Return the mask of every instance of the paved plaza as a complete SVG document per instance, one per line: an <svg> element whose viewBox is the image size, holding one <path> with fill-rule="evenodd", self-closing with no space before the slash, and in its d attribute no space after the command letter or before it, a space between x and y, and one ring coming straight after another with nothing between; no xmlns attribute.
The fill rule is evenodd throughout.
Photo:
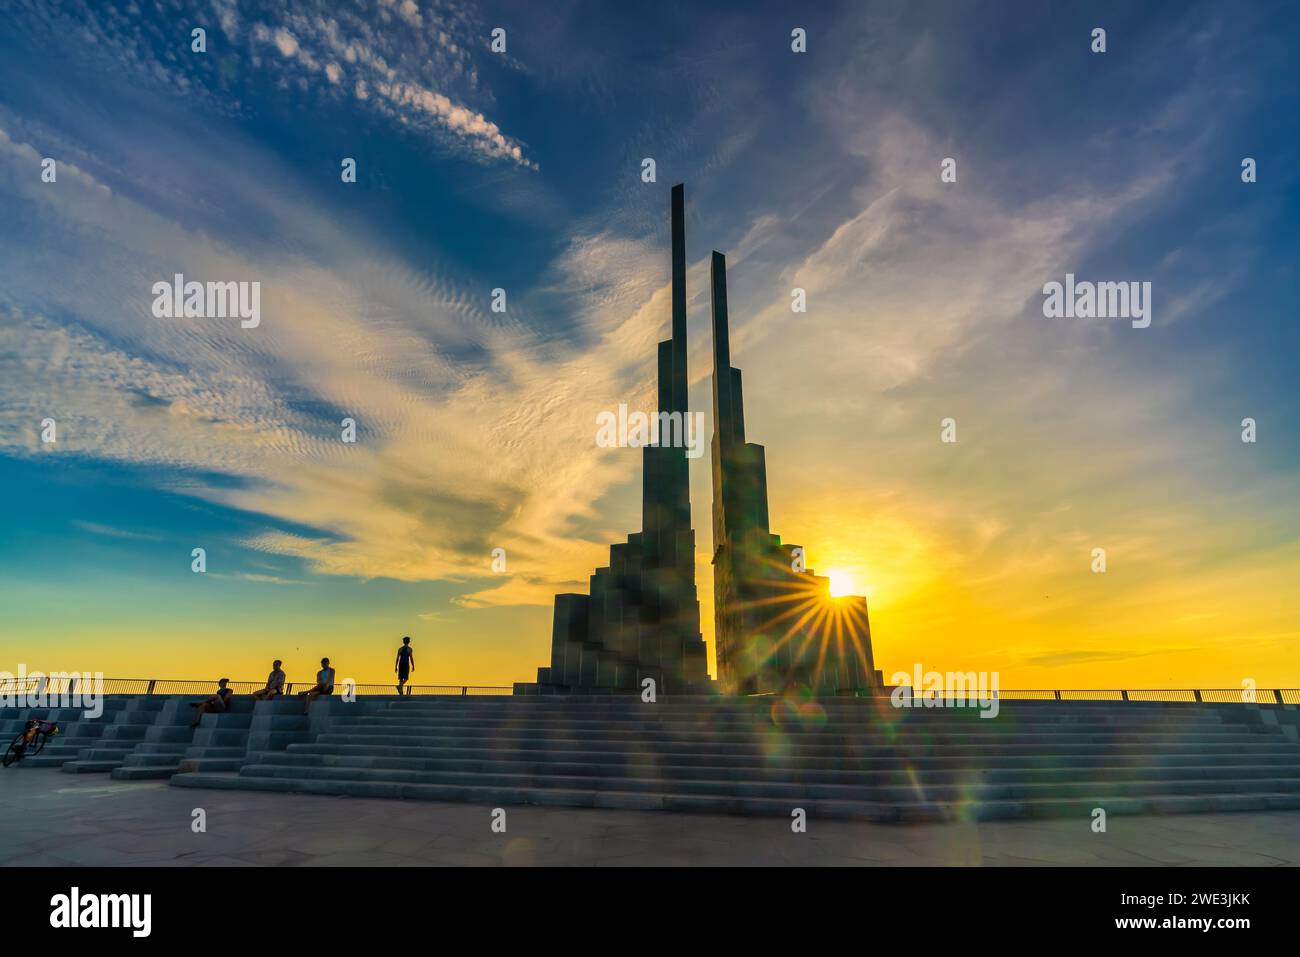
<svg viewBox="0 0 1300 957"><path fill-rule="evenodd" d="M1092 834L1088 820L1057 819L910 825L809 820L807 834L793 834L787 819L508 806L504 835L491 830L492 808L478 805L173 788L163 782L119 782L102 775L70 775L50 769L15 769L0 772L0 863L8 866L121 865L336 865L359 866L450 865L666 865L1003 866L1007 865L1270 866L1300 864L1300 812L1181 815L1166 817L1111 817L1107 834ZM206 813L206 833L196 833L190 828L195 807Z"/></svg>

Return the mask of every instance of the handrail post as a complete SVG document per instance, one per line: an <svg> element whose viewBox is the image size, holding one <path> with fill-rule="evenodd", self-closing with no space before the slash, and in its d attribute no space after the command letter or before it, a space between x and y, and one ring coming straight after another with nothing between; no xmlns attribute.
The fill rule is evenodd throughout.
<svg viewBox="0 0 1300 957"><path fill-rule="evenodd" d="M156 679L150 679L147 686L146 695L153 695L156 683Z"/></svg>
<svg viewBox="0 0 1300 957"><path fill-rule="evenodd" d="M462 696L467 696L468 692L468 687L466 686L462 686Z"/></svg>
<svg viewBox="0 0 1300 957"><path fill-rule="evenodd" d="M1193 689L1195 701L1199 703L1203 702L1201 691L1198 689Z"/></svg>
<svg viewBox="0 0 1300 957"><path fill-rule="evenodd" d="M293 685L292 683L285 683L285 689L283 693L286 696L292 693L292 689Z"/></svg>
<svg viewBox="0 0 1300 957"><path fill-rule="evenodd" d="M1274 689L1274 694L1276 703L1280 705L1285 703L1283 697L1281 689Z"/></svg>
<svg viewBox="0 0 1300 957"><path fill-rule="evenodd" d="M1061 690L1054 690L1054 699L1058 701L1062 700L1061 694Z"/></svg>
<svg viewBox="0 0 1300 957"><path fill-rule="evenodd" d="M1125 701L1129 701L1129 694L1127 689L1121 690L1122 700Z"/></svg>

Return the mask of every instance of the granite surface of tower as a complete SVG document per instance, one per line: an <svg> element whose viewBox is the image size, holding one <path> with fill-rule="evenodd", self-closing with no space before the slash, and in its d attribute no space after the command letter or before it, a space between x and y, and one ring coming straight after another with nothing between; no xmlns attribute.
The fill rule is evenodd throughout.
<svg viewBox="0 0 1300 957"><path fill-rule="evenodd" d="M831 597L828 579L805 568L803 548L784 544L769 529L765 447L746 441L741 370L731 367L725 257L715 250L711 264L714 434L712 444L715 634L719 683L724 693L779 693L804 689L820 694L849 694L881 687L881 674L875 670L866 600L859 596Z"/></svg>
<svg viewBox="0 0 1300 957"><path fill-rule="evenodd" d="M516 683L516 694L639 691L644 678L654 678L658 694L690 693L711 690L695 582L695 537L691 524L688 463L685 446L687 411L686 266L683 186L676 185L671 195L671 338L658 343L658 413L675 416L681 431L659 434L659 443L643 447L642 530L611 546L609 565L596 569L589 582L589 594L558 594L554 604L551 663L538 669L537 683Z"/></svg>

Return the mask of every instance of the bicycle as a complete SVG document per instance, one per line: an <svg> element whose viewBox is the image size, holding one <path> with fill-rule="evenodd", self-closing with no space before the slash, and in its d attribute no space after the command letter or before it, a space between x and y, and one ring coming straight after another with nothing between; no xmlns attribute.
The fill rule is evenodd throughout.
<svg viewBox="0 0 1300 957"><path fill-rule="evenodd" d="M7 768L29 756L35 756L41 752L50 737L58 734L60 729L56 723L32 718L9 745L2 759L3 767Z"/></svg>

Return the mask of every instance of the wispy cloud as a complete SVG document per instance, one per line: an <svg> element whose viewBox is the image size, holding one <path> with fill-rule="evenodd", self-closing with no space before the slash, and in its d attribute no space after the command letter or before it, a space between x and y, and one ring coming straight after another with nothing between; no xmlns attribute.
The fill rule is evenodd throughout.
<svg viewBox="0 0 1300 957"><path fill-rule="evenodd" d="M84 42L74 55L90 54L137 81L196 102L217 113L242 111L253 94L243 83L244 74L269 80L283 94L352 105L364 114L383 116L397 128L422 132L460 155L485 161L504 160L535 170L538 164L525 155L524 146L483 112L494 98L481 82L474 50L487 57L487 31L478 23L471 7L454 2L417 3L413 0L380 0L371 7L327 2L240 4L234 0L211 0L210 6L175 2L157 15L134 4L123 7L93 3L31 4L29 12L45 29L36 39L50 45L71 37ZM191 28L206 30L207 51L200 54L189 49Z"/></svg>
<svg viewBox="0 0 1300 957"><path fill-rule="evenodd" d="M76 528L94 535L105 537L136 541L160 541L162 536L118 528L94 522L79 520L74 520L71 524Z"/></svg>
<svg viewBox="0 0 1300 957"><path fill-rule="evenodd" d="M467 581L488 577L491 548L507 548L510 572L466 604L548 602L558 583L584 576L599 559L599 547L569 534L574 518L591 517L593 496L628 479L640 460L635 452L595 447L595 414L619 399L648 392L648 356L667 315L667 297L633 274L608 284L583 312L583 346L546 343L521 323L490 320L484 300L451 275L413 275L380 237L349 234L303 209L289 210L266 157L244 158L268 176L259 187L232 176L230 190L304 232L329 262L353 264L331 270L294 256L248 258L224 237L184 227L162 211L116 193L87 173L61 169L59 189L47 190L26 172L39 168L39 151L0 132L0 177L24 212L60 238L50 243L46 269L76 271L78 283L57 287L5 270L0 351L6 358L0 446L12 454L43 454L34 425L49 414L61 423L57 453L169 469L159 481L174 490L318 533L266 531L245 542L254 549L303 559L313 571L366 578ZM263 283L263 323L252 331L218 320L157 320L149 312L149 286L174 271L201 277L251 277ZM588 258L603 246L580 239L554 269L552 284L582 302L591 282ZM342 443L339 422L345 415L359 423L356 445ZM478 359L450 362L472 340ZM236 475L241 482L205 483L204 474ZM95 258L92 249L118 249L114 262Z"/></svg>
<svg viewBox="0 0 1300 957"><path fill-rule="evenodd" d="M497 124L442 90L444 86L477 86L477 74L466 44L486 49L486 36L465 37L462 23L456 17L440 17L427 23L417 4L409 0L401 3L380 3L377 23L367 19L358 12L327 7L315 12L304 12L297 6L282 8L269 22L258 19L250 28L255 63L281 75L282 81L306 84L319 92L322 82L351 92L358 105L381 113L403 126L430 129L486 158L505 158L534 169L536 164L525 157L521 145L504 134ZM399 30L389 26L394 17L403 23ZM267 46L279 55L261 56Z"/></svg>

